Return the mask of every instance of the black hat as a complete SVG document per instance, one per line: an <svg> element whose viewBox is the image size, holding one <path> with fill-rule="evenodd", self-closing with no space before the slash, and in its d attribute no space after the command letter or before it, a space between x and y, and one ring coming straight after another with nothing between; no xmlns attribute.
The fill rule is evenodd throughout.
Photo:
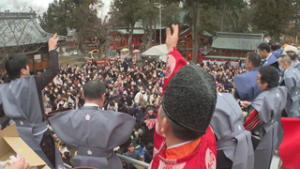
<svg viewBox="0 0 300 169"><path fill-rule="evenodd" d="M205 134L207 128L210 123L216 104L217 92L213 76L206 72L200 67L195 65L188 65L181 68L172 78L168 84L165 91L162 102L162 107L168 117L174 122L184 127L200 134Z"/></svg>
<svg viewBox="0 0 300 169"><path fill-rule="evenodd" d="M147 106L146 109L146 114L149 110L153 110L153 106Z"/></svg>
<svg viewBox="0 0 300 169"><path fill-rule="evenodd" d="M134 146L135 148L136 144L134 140L133 139L128 146L129 147Z"/></svg>

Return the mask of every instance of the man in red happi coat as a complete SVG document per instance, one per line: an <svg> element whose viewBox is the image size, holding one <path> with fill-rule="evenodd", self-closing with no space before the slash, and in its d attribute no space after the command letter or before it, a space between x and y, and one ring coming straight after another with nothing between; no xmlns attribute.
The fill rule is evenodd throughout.
<svg viewBox="0 0 300 169"><path fill-rule="evenodd" d="M161 104L158 115L158 123L156 123L156 132L154 145L157 154L154 157L149 167L152 169L162 168L175 169L212 169L216 168L216 154L217 154L215 137L209 125L212 116L216 105L216 89L213 76L206 72L198 66L194 65L187 65L183 58L177 50L176 46L178 39L178 25L172 25L174 32L171 36L171 30L167 28L167 38L166 42L168 47L169 53L167 64L166 77L163 90L162 104Z"/></svg>

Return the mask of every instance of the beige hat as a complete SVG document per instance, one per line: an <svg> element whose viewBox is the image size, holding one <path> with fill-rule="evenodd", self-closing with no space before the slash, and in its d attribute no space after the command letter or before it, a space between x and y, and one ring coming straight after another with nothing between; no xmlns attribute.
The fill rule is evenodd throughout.
<svg viewBox="0 0 300 169"><path fill-rule="evenodd" d="M288 55L287 54L288 51L289 53L289 51L294 53L297 54L298 54L298 49L296 47L289 45L287 45L284 49L283 55L284 54Z"/></svg>

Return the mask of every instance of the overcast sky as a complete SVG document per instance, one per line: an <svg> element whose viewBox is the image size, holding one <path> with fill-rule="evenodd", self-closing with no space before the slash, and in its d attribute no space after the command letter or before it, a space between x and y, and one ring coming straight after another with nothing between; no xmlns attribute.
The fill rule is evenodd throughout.
<svg viewBox="0 0 300 169"><path fill-rule="evenodd" d="M28 12L30 11L30 7L39 14L41 14L47 10L48 8L49 3L51 3L55 0L0 0L0 12L4 12L4 10L9 10L12 12ZM107 13L109 9L109 2L112 0L102 0L102 3L103 1L105 5L104 7L104 11L98 11L99 15L104 15L100 13Z"/></svg>

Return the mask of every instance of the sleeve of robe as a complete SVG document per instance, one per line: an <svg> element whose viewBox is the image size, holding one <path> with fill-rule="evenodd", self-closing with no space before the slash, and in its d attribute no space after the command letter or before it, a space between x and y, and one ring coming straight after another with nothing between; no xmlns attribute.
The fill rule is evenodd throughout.
<svg viewBox="0 0 300 169"><path fill-rule="evenodd" d="M286 78L285 80L284 78L285 85L289 94L293 94L292 93L290 93L294 91L296 86L296 82L295 82L294 78Z"/></svg>
<svg viewBox="0 0 300 169"><path fill-rule="evenodd" d="M47 86L50 83L59 72L58 55L59 54L55 51L53 50L49 52L49 67L46 72L41 73L41 75L37 77L36 78L36 82L38 90L38 91L42 91L46 85Z"/></svg>
<svg viewBox="0 0 300 169"><path fill-rule="evenodd" d="M77 149L80 143L86 143L86 146L104 148L108 150L112 149L123 144L127 141L131 134L133 130L135 123L135 118L134 118L123 113L104 111L100 110L96 113L90 114L92 120L89 121L89 127L93 126L95 130L91 130L87 133L86 130L81 130L85 120L85 115L77 111L72 110L57 115L53 117L49 118L49 120L53 129L59 138L73 148ZM108 123L109 119L113 119L114 120ZM100 139L98 138L101 137L101 141L95 141ZM105 126L101 131L101 126ZM97 113L102 114L97 116ZM82 121L77 119L82 119Z"/></svg>
<svg viewBox="0 0 300 169"><path fill-rule="evenodd" d="M175 46L169 53L168 56L167 60L165 77L163 89L161 96L162 97L163 97L165 90L172 77L179 71L182 67L187 65L186 61L184 59ZM162 134L159 134L160 127L158 123L154 124L156 125L154 135L154 150L153 154L155 157L155 155L161 146L162 142L166 139L165 138Z"/></svg>

